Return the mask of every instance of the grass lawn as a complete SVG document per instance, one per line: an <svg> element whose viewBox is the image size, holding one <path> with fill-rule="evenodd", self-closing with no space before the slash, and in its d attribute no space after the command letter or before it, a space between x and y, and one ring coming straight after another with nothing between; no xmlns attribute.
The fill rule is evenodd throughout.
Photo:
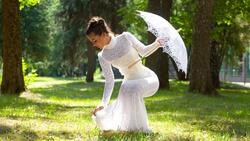
<svg viewBox="0 0 250 141"><path fill-rule="evenodd" d="M151 140L174 140L207 140L250 140L250 87L245 87L235 84L224 83L222 88L219 90L220 96L212 97L187 92L188 82L171 81L171 90L159 90L155 96L145 99L145 101L149 116L149 123L154 133L149 134L137 133L116 133L103 135L93 122L91 118L91 112L100 101L102 97L103 83L100 79L92 83L86 83L83 78L60 78L38 77L35 82L31 83L27 92L23 93L20 97L0 96L0 140L88 140L92 141L99 140L134 140L138 141ZM112 96L112 100L116 98L120 84L120 82L117 82Z"/></svg>

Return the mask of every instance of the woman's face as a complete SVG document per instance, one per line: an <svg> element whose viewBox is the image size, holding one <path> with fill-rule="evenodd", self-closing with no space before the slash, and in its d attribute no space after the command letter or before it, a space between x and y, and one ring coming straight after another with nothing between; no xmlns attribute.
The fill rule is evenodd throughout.
<svg viewBox="0 0 250 141"><path fill-rule="evenodd" d="M87 37L92 44L94 46L101 49L107 44L108 44L110 38L109 37L108 33L102 33L101 35L97 35L94 33L90 33Z"/></svg>

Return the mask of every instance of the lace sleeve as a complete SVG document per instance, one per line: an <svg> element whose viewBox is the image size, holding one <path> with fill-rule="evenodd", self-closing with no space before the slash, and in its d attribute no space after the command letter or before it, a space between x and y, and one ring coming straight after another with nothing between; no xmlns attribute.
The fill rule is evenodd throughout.
<svg viewBox="0 0 250 141"><path fill-rule="evenodd" d="M105 84L103 94L102 103L99 105L102 106L106 107L109 102L113 89L114 85L114 75L112 69L111 64L102 57L100 53L98 55L99 62L101 66L103 74L105 78Z"/></svg>
<svg viewBox="0 0 250 141"><path fill-rule="evenodd" d="M128 32L125 32L125 35L128 41L131 42L133 47L137 50L140 55L140 56L145 57L149 56L151 54L155 51L160 47L160 45L157 41L157 40L155 41L151 44L146 46L138 40L135 36Z"/></svg>

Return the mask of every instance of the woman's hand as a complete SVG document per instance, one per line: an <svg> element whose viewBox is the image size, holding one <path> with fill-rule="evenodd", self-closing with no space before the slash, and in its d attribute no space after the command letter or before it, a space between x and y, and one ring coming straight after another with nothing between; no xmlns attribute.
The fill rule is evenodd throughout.
<svg viewBox="0 0 250 141"><path fill-rule="evenodd" d="M167 37L159 37L156 39L159 44L160 47L163 47L163 45L167 44L165 43L169 41L169 38Z"/></svg>
<svg viewBox="0 0 250 141"><path fill-rule="evenodd" d="M95 109L92 113L95 117L96 116L96 112L100 111L100 110L104 109L104 106L99 106L96 108Z"/></svg>

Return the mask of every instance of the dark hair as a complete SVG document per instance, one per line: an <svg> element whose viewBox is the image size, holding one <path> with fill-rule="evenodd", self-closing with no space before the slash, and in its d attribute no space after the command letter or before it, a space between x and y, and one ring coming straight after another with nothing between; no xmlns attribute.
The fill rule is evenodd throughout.
<svg viewBox="0 0 250 141"><path fill-rule="evenodd" d="M101 17L96 16L94 17L93 17L89 20L88 25L86 31L86 35L88 35L92 33L96 34L97 35L101 35L103 33L111 33L111 31L109 27L106 23L104 19Z"/></svg>

